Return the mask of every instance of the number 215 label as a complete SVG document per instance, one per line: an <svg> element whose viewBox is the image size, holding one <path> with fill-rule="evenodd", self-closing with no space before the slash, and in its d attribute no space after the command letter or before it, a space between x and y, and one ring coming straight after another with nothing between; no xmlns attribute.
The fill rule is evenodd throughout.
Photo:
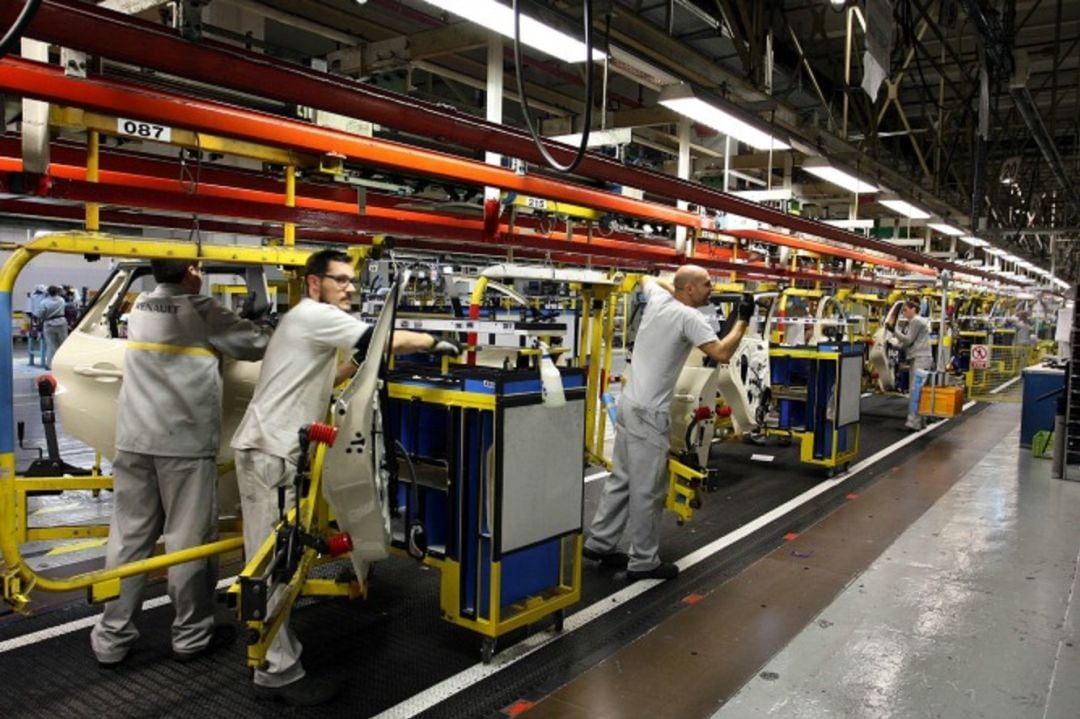
<svg viewBox="0 0 1080 719"><path fill-rule="evenodd" d="M171 127L131 119L117 118L117 134L168 143L171 139Z"/></svg>

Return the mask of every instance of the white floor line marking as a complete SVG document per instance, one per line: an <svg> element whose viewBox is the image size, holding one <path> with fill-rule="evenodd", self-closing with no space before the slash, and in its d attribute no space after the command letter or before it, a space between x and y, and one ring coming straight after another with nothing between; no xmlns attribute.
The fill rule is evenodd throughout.
<svg viewBox="0 0 1080 719"><path fill-rule="evenodd" d="M1018 375L1000 385L995 389L990 391L990 394L996 394L1001 392L1007 388L1014 383L1021 379L1021 375Z"/></svg>
<svg viewBox="0 0 1080 719"><path fill-rule="evenodd" d="M609 612L618 608L660 583L663 580L642 580L629 584L626 588L605 597L566 618L563 631L560 635L548 630L531 636L497 654L489 665L478 663L407 699L375 716L374 719L393 719L411 717L432 707L526 657L543 647L567 635ZM821 483L758 518L678 560L676 563L683 571L744 538L821 494L837 486L874 463L914 441L949 419L912 433L851 467L849 471ZM970 401L961 410L966 411L977 403Z"/></svg>
<svg viewBox="0 0 1080 719"><path fill-rule="evenodd" d="M601 471L585 476L584 481L585 484L595 481L607 478L612 472L604 470L606 471Z"/></svg>
<svg viewBox="0 0 1080 719"><path fill-rule="evenodd" d="M87 617L0 642L0 654L22 647L57 637L89 627L93 626L98 619L98 614ZM144 611L168 604L170 600L167 594L144 601L142 607ZM236 580L235 576L218 581L217 589L224 589L230 585Z"/></svg>

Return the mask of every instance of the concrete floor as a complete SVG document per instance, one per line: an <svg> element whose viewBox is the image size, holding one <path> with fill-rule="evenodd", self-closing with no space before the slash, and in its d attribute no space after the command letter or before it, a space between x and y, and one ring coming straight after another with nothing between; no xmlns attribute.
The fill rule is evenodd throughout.
<svg viewBox="0 0 1080 719"><path fill-rule="evenodd" d="M718 712L715 719L761 718L904 717L1074 719L1080 716L1080 623L1077 607L1080 536L1080 484L1050 479L1050 461L1033 459L1018 447L1018 433L1013 431L911 526Z"/></svg>

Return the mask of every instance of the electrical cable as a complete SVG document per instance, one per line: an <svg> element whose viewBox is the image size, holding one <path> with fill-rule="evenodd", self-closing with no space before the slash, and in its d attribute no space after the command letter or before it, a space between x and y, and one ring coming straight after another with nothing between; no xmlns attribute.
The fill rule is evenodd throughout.
<svg viewBox="0 0 1080 719"><path fill-rule="evenodd" d="M514 47L515 77L518 88L519 100L525 123L536 146L545 160L552 168L565 173L570 173L579 165L585 154L590 134L592 117L593 89L592 79L594 63L592 55L593 37L591 24L592 12L592 0L584 0L583 15L585 38L586 65L584 125L580 144L573 160L567 165L560 164L550 153L543 143L534 125L528 105L528 101L522 69L522 60L520 36L520 20L521 14L518 0L513 0L512 7L514 22Z"/></svg>
<svg viewBox="0 0 1080 719"><path fill-rule="evenodd" d="M0 57L5 56L11 49L15 42L19 40L35 14L41 3L41 0L26 0L25 4L13 24L0 40Z"/></svg>

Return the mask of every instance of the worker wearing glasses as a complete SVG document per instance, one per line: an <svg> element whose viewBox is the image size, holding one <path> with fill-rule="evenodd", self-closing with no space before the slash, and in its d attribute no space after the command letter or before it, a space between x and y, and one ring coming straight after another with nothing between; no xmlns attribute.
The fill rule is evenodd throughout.
<svg viewBox="0 0 1080 719"><path fill-rule="evenodd" d="M371 325L348 314L356 288L353 267L347 254L336 250L324 250L311 255L304 270L305 297L282 317L271 339L251 401L231 443L235 451L236 472L242 504L246 556L253 556L274 530L278 520L278 487L290 487L299 453L298 428L325 419L333 386L353 374L352 349L364 346ZM307 706L322 704L334 697L337 687L325 678L308 677L299 659L302 648L286 619L266 653L266 665L254 672L254 690L257 698ZM392 336L392 351L397 354L424 352L456 356L461 350L454 341L438 340L430 334L398 330ZM351 358L338 363L338 351L345 351Z"/></svg>

